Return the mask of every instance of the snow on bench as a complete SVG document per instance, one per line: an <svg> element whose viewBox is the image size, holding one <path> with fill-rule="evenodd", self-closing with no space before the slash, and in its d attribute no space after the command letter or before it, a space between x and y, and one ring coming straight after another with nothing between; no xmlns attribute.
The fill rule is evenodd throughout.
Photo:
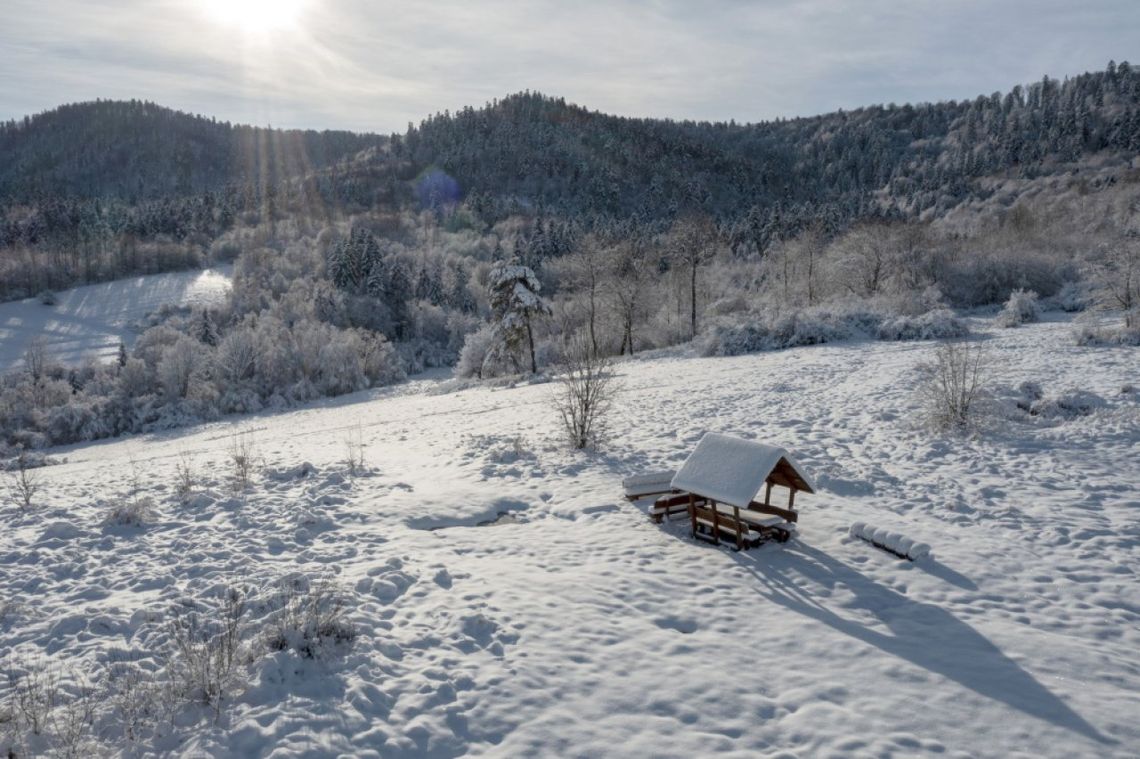
<svg viewBox="0 0 1140 759"><path fill-rule="evenodd" d="M868 542L899 557L914 561L931 555L931 548L928 544L917 542L899 533L880 528L861 522L856 522L851 525L849 532L851 536Z"/></svg>
<svg viewBox="0 0 1140 759"><path fill-rule="evenodd" d="M633 501L650 496L665 494L672 492L671 482L675 474L675 471L659 471L625 478L622 483L626 499Z"/></svg>

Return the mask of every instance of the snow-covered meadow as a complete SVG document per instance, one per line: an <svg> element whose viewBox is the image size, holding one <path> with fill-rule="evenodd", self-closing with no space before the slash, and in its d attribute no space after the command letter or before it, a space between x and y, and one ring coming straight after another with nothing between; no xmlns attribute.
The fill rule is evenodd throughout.
<svg viewBox="0 0 1140 759"><path fill-rule="evenodd" d="M52 360L75 366L88 358L104 361L115 358L121 340L129 348L137 335L145 326L146 317L164 306L217 307L224 301L230 285L230 266L216 268L149 275L68 289L55 294L55 304L48 305L35 298L0 303L0 372L6 372L22 363L25 353L33 340L40 339Z"/></svg>
<svg viewBox="0 0 1140 759"><path fill-rule="evenodd" d="M130 662L146 673L162 671L175 607L214 607L228 588L246 592L241 675L219 713L183 704L146 724L133 744L124 738L114 699L97 705L99 753L137 754L152 749L185 755L624 756L1136 756L1140 739L1140 349L1075 347L1067 319L1003 330L977 318L970 324L987 346L1005 399L992 413L994 424L977 438L941 437L918 427L917 364L933 355L934 343L848 343L726 358L665 355L617 364L623 388L602 453L571 452L560 438L548 384L460 389L441 379L423 379L278 414L242 418L187 430L52 450L63 463L38 470L43 490L28 513L6 503L0 554L0 631L10 667L37 666L84 674L99 693L115 663ZM621 497L621 478L638 472L675 468L709 429L786 446L815 478L821 492L801 498L798 538L744 553L691 541L682 522L660 527ZM356 640L331 645L314 659L264 645L265 600L281 579L333 577L347 597ZM848 535L853 522L872 523L933 546L932 557L908 563ZM259 470L246 493L232 493L230 453L239 441L251 441ZM155 511L141 527L106 523L112 505L152 498ZM1036 416L1019 411L1013 401L1024 381L1040 385ZM196 492L179 499L176 468L192 461ZM358 441L369 471L352 476L344 462ZM1085 411L1064 401L1083 390Z"/></svg>

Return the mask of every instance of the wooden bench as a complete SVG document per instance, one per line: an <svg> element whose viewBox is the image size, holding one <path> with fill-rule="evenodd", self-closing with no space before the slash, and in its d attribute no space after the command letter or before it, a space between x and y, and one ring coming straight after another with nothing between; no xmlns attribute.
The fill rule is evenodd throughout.
<svg viewBox="0 0 1140 759"><path fill-rule="evenodd" d="M690 503L695 498L696 502L701 505L707 504L706 499L692 496L687 493L675 493L675 494L658 497L650 508L649 513L654 522L660 523L667 518L678 515L688 515Z"/></svg>
<svg viewBox="0 0 1140 759"><path fill-rule="evenodd" d="M675 471L660 471L626 478L622 481L625 498L631 501L635 501L652 496L657 496L674 492L671 484Z"/></svg>
<svg viewBox="0 0 1140 759"><path fill-rule="evenodd" d="M786 542L793 536L798 513L754 502L744 509L717 503L689 494L672 496L671 501L686 501L692 525L692 533L695 538L704 539L719 545L722 533L735 542L737 550L756 546L768 539L782 543Z"/></svg>

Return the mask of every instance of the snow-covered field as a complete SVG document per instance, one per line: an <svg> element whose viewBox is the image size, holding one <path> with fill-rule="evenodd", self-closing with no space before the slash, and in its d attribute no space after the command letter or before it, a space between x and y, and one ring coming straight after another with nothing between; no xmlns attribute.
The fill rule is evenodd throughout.
<svg viewBox="0 0 1140 759"><path fill-rule="evenodd" d="M215 603L225 587L265 589L293 573L334 574L350 596L358 637L314 660L249 644L253 653L244 682L216 721L206 712L186 712L143 739L145 746L187 755L524 756L1137 756L1140 742L1140 395L1140 348L1076 348L1063 321L995 331L979 320L1002 383L1039 382L1046 396L1079 387L1107 401L1087 416L1009 419L978 439L939 438L915 428L915 364L933 354L931 343L856 343L720 359L668 357L619 364L625 394L611 420L611 442L602 454L575 454L561 445L547 385L439 393L439 381L419 381L275 415L51 452L68 462L43 469L42 505L27 515L7 504L0 562L0 600L20 603L0 624L3 649L85 670L98 682L105 662L126 657L155 670L177 602ZM768 441L789 448L822 488L802 498L799 538L741 554L690 540L681 523L660 527L620 497L623 475L677 466L708 429ZM895 530L933 546L933 558L907 563L847 535L856 520ZM266 469L245 496L228 494L226 456L236 430L249 430ZM131 491L133 470L158 511L146 527L104 527L104 514ZM181 504L172 490L179 452L191 452L201 479L198 494ZM345 473L345 442L359 425L371 476Z"/></svg>
<svg viewBox="0 0 1140 759"><path fill-rule="evenodd" d="M36 298L0 303L0 372L5 372L20 364L29 345L35 338L42 336L49 356L54 360L66 364L78 364L90 357L100 360L114 358L121 340L129 347L137 335L132 327L163 306L218 306L224 301L230 282L230 266L218 268L148 275L60 291L55 305L44 305Z"/></svg>

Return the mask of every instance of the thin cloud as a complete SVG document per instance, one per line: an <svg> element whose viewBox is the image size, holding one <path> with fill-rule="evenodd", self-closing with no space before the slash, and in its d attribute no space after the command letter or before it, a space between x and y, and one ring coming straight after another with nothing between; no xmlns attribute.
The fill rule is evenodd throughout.
<svg viewBox="0 0 1140 759"><path fill-rule="evenodd" d="M412 4L358 0L308 0L297 27L254 36L216 22L193 0L101 2L9 0L0 27L0 116L15 118L63 103L98 98L140 98L233 121L304 127L398 132L432 112L474 105L523 89L541 90L599 110L626 115L745 121L806 115L874 103L924 101L972 97L1051 75L1075 74L1135 55L1140 8L1133 0L1086 2L925 2L810 0L692 2L577 2L444 2Z"/></svg>

